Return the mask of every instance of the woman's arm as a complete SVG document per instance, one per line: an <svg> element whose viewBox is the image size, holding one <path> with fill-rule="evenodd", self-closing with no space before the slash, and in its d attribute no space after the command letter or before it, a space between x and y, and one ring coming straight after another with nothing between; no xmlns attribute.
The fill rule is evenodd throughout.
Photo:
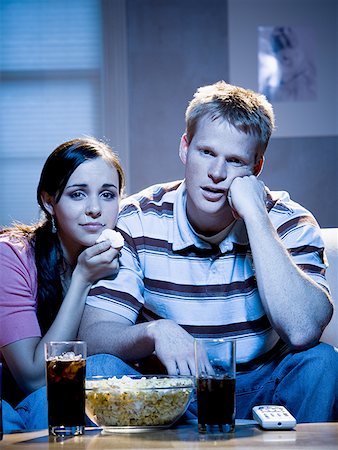
<svg viewBox="0 0 338 450"><path fill-rule="evenodd" d="M77 334L87 295L92 284L100 278L104 278L116 272L118 268L118 250L111 247L109 242L107 241L95 245L83 251L78 258L78 262L72 275L68 291L62 303L58 313L53 323L46 334L42 337L30 337L18 340L2 347L1 351L12 374L23 391L29 393L42 386L45 382L44 343L49 341L70 340L76 339ZM13 320L13 326L17 326L20 320L20 316Z"/></svg>

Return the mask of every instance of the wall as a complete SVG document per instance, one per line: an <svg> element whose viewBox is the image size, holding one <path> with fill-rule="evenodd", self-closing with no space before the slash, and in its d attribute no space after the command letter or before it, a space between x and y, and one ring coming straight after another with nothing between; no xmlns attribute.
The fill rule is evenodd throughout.
<svg viewBox="0 0 338 450"><path fill-rule="evenodd" d="M337 206L338 186L338 172L337 168L338 156L338 137L314 137L312 138L290 138L272 139L267 150L265 167L261 176L264 182L273 190L286 190L291 194L293 199L304 206L312 212L322 227L338 227L338 210Z"/></svg>
<svg viewBox="0 0 338 450"><path fill-rule="evenodd" d="M191 96L199 86L212 83L219 79L226 79L228 75L227 6L225 0L127 0L128 46L130 141L130 171L129 194L149 185L158 182L167 181L183 177L183 166L178 157L179 140L184 130L184 113Z"/></svg>
<svg viewBox="0 0 338 450"><path fill-rule="evenodd" d="M262 178L272 189L289 191L293 199L301 203L313 212L321 225L327 227L338 226L337 208L338 176L338 135L337 102L331 100L338 98L337 65L338 44L337 19L337 2L333 0L190 0L127 0L127 32L128 48L130 176L127 192L132 193L150 184L179 178L183 176L183 167L177 155L180 136L184 130L184 111L196 87L222 79L257 90L257 56L256 37L257 25L268 25L281 24L299 25L309 24L315 27L318 44L317 48L320 89L319 103L313 104L274 105L277 118L278 130L271 141Z"/></svg>
<svg viewBox="0 0 338 450"><path fill-rule="evenodd" d="M258 37L257 30L258 26L281 26L306 27L312 31L315 43L314 53L317 76L317 100L313 101L274 102L273 104L277 119L277 128L274 134L277 137L327 136L338 135L337 119L338 109L337 103L332 100L332 94L336 95L337 89L337 59L338 49L336 43L337 24L336 19L338 2L335 0L228 0L229 10L229 74L230 82L257 90L258 86L258 68L257 63Z"/></svg>

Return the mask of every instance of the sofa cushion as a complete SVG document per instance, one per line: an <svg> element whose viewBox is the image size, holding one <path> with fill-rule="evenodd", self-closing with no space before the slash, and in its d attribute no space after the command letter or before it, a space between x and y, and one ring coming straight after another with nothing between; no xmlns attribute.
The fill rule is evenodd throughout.
<svg viewBox="0 0 338 450"><path fill-rule="evenodd" d="M330 322L324 331L321 340L337 347L338 347L338 276L338 228L322 228L322 235L324 240L326 255L328 259L329 266L326 273L332 296L335 307L335 312Z"/></svg>

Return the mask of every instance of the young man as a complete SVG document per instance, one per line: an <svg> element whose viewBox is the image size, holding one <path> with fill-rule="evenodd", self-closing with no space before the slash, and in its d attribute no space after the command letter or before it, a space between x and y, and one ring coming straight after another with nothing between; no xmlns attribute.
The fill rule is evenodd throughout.
<svg viewBox="0 0 338 450"><path fill-rule="evenodd" d="M186 131L181 140L179 154L185 168L185 180L154 186L126 199L117 225L125 239L120 270L115 280L102 280L90 291L79 336L87 341L91 353L111 353L131 363L155 356L169 373L194 374L193 339L197 336L221 336L235 338L237 342L237 418L251 418L251 406L266 403L284 404L301 421L325 421L334 419L334 405L337 388L338 355L329 345L317 343L332 314L332 306L325 277L325 264L319 227L311 213L291 200L286 192L270 192L258 178L264 164L264 154L275 123L272 107L262 95L221 82L197 90L186 112Z"/></svg>

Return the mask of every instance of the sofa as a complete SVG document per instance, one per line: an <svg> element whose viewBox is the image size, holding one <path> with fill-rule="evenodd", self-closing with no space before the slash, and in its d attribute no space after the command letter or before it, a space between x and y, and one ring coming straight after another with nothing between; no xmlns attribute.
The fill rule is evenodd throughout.
<svg viewBox="0 0 338 450"><path fill-rule="evenodd" d="M330 344L338 348L338 228L322 228L322 234L325 245L326 255L328 260L329 266L326 273L335 307L335 311L330 322L324 331L321 340Z"/></svg>

